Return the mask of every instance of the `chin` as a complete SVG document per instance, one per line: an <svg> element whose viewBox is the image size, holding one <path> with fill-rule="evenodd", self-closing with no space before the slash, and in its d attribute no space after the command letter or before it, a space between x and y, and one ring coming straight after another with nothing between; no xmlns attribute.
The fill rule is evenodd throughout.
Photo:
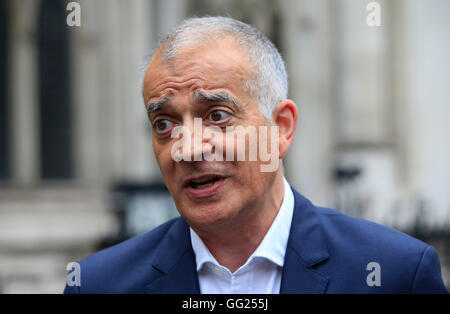
<svg viewBox="0 0 450 314"><path fill-rule="evenodd" d="M224 207L216 205L202 206L194 206L186 210L181 214L189 224L195 228L202 229L206 229L216 227L221 225L232 219L233 215L233 211L229 208Z"/></svg>

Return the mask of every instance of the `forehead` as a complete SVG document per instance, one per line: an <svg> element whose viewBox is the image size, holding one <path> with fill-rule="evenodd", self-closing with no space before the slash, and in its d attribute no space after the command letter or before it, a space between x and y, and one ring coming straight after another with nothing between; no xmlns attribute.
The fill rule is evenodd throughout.
<svg viewBox="0 0 450 314"><path fill-rule="evenodd" d="M243 92L243 82L251 77L251 69L246 52L240 47L235 44L234 39L228 37L215 40L211 42L200 43L195 45L182 48L173 60L162 60L161 55L161 51L157 51L152 59L146 73L144 81L144 97L147 104L151 100L165 96L174 90L190 89L193 91L198 88L205 89L227 89L236 93Z"/></svg>

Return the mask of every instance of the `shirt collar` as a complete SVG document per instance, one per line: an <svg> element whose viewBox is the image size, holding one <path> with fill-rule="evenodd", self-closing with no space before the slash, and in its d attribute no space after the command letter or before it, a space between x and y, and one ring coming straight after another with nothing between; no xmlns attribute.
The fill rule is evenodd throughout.
<svg viewBox="0 0 450 314"><path fill-rule="evenodd" d="M256 258L264 258L281 267L283 266L287 243L288 241L290 228L292 220L294 207L294 196L289 184L284 177L284 197L279 211L276 217L261 243L245 264L246 265ZM191 242L196 257L197 271L198 271L207 263L211 263L215 265L220 265L194 230L190 227Z"/></svg>

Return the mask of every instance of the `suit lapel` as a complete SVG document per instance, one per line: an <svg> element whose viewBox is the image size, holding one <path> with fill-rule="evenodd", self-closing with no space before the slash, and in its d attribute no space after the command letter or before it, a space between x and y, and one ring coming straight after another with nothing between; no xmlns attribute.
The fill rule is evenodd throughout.
<svg viewBox="0 0 450 314"><path fill-rule="evenodd" d="M328 252L324 236L323 231L313 205L307 200L293 189L295 202L294 209L294 213L289 238L286 250L285 259L283 269L280 293L310 293L317 294L324 293L328 284L328 278L319 272L316 267L320 263L328 259Z"/></svg>
<svg viewBox="0 0 450 314"><path fill-rule="evenodd" d="M199 294L200 292L196 268L195 256L191 244L189 226L181 217L174 224L163 239L156 252L156 259L152 266L160 275L147 286L147 292L157 294Z"/></svg>
<svg viewBox="0 0 450 314"><path fill-rule="evenodd" d="M317 265L327 260L329 256L323 231L313 205L293 189L295 203L292 223L286 251L281 283L280 293L310 293L319 294L325 292L328 284L328 278L318 271ZM181 218L175 222L161 242L156 252L156 259L152 266L157 274L156 278L147 286L147 293L160 293L199 294L200 292L196 268L195 256L192 248L188 224Z"/></svg>

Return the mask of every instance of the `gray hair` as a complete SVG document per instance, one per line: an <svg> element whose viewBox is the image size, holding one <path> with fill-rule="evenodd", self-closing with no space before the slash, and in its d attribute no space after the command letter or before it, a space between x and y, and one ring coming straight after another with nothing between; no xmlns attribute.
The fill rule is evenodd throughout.
<svg viewBox="0 0 450 314"><path fill-rule="evenodd" d="M255 100L259 103L262 113L268 121L272 121L272 113L280 101L288 98L288 79L285 64L279 52L272 42L261 32L252 26L228 17L207 17L195 18L187 19L159 43L158 48L162 48L162 59L168 61L174 59L181 48L198 43L210 40L215 40L214 36L221 35L229 35L233 36L237 44L245 49L248 55L252 69L251 78L244 83L244 90Z"/></svg>

